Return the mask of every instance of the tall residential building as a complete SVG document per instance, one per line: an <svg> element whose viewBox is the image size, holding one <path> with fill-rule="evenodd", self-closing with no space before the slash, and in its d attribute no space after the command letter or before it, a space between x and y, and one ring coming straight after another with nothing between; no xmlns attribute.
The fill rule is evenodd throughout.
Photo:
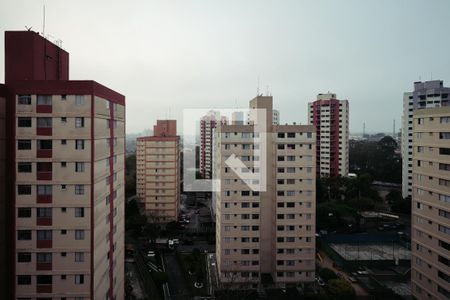
<svg viewBox="0 0 450 300"><path fill-rule="evenodd" d="M1 183L0 188L5 189L6 197L0 200L8 205L10 236L9 275L12 299L124 299L124 211L125 179L124 175L125 131L125 96L93 81L69 81L69 53L32 31L5 32L5 69L6 107L0 106L2 110L6 109L6 159L6 187ZM3 290L1 296L7 297Z"/></svg>
<svg viewBox="0 0 450 300"><path fill-rule="evenodd" d="M137 139L136 163L137 195L144 207L146 215L154 222L166 223L177 220L178 216L180 200L180 138L177 134L176 124L176 120L157 120L157 124L154 127L153 136L141 137Z"/></svg>
<svg viewBox="0 0 450 300"><path fill-rule="evenodd" d="M450 299L450 107L420 109L414 112L412 123L413 129L412 160L412 231L412 256L411 260L412 292L415 299Z"/></svg>
<svg viewBox="0 0 450 300"><path fill-rule="evenodd" d="M266 132L254 132L255 124L240 124L220 125L217 130L214 176L220 183L220 191L215 192L216 216L216 245L217 263L220 281L225 284L244 286L282 286L304 282L313 282L315 274L315 181L316 177L315 150L316 144L314 127L309 125L273 125L272 96L259 96L250 101L250 109L265 109L265 118ZM247 173L251 171L266 177L266 188L259 191L252 190L248 185L250 179L242 179L236 172ZM225 161L235 154L245 166L241 168L229 166ZM260 173L262 163L266 166L265 174ZM261 183L259 179L251 179L252 184Z"/></svg>
<svg viewBox="0 0 450 300"><path fill-rule="evenodd" d="M200 120L200 146L199 151L200 159L199 161L200 173L204 179L212 179L212 171L213 149L213 142L214 132L216 127L218 123L225 124L227 123L227 119L223 116L221 117L218 112L210 111Z"/></svg>
<svg viewBox="0 0 450 300"><path fill-rule="evenodd" d="M316 151L317 153L317 174L321 177L347 176L349 169L349 105L348 100L338 100L335 93L328 93L326 94L318 94L317 100L308 104L308 116L309 124L314 125L316 129L317 143Z"/></svg>
<svg viewBox="0 0 450 300"><path fill-rule="evenodd" d="M432 80L434 81L414 82L414 92L404 92L403 103L402 132L401 150L402 148L402 194L404 198L412 195L412 148L413 138L412 134L413 128L413 114L418 109L446 106L450 104L450 87L444 87L443 81L439 80Z"/></svg>
<svg viewBox="0 0 450 300"><path fill-rule="evenodd" d="M5 266L0 269L0 290L5 291L5 295L8 295L8 288L7 284L9 275L8 268L5 267L8 265L8 257L7 253L8 249L8 224L11 222L8 222L7 217L9 217L8 211L6 189L6 113L6 103L7 91L5 85L0 84L0 266Z"/></svg>

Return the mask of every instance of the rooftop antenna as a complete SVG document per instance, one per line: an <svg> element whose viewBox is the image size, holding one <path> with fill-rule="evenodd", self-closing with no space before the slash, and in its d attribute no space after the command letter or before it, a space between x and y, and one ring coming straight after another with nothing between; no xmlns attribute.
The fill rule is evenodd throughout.
<svg viewBox="0 0 450 300"><path fill-rule="evenodd" d="M45 39L45 21L46 23L45 16L45 5L43 5L43 29L42 34Z"/></svg>
<svg viewBox="0 0 450 300"><path fill-rule="evenodd" d="M26 31L31 31L32 27L33 26L28 27L26 26L24 27L28 30Z"/></svg>
<svg viewBox="0 0 450 300"><path fill-rule="evenodd" d="M363 122L363 138L365 135L365 122Z"/></svg>
<svg viewBox="0 0 450 300"><path fill-rule="evenodd" d="M269 85L266 85L266 96L267 96L271 95L269 93Z"/></svg>
<svg viewBox="0 0 450 300"><path fill-rule="evenodd" d="M395 118L393 121L393 138L395 138L395 131L396 133L395 128Z"/></svg>
<svg viewBox="0 0 450 300"><path fill-rule="evenodd" d="M260 92L260 79L258 75L257 80L257 96L259 96Z"/></svg>
<svg viewBox="0 0 450 300"><path fill-rule="evenodd" d="M429 80L433 80L433 75L432 71L430 77L431 79Z"/></svg>

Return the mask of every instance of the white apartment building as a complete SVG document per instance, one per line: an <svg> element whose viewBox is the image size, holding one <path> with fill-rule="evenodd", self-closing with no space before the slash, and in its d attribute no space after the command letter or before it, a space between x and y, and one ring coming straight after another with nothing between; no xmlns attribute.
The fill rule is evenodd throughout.
<svg viewBox="0 0 450 300"><path fill-rule="evenodd" d="M416 82L414 84L414 92L405 92L403 98L402 136L401 139L402 163L402 195L404 198L412 195L412 158L413 150L412 146L413 140L413 119L414 111L418 109L429 108L444 106L448 106L449 102L450 88L444 86L442 80L432 80L434 81Z"/></svg>
<svg viewBox="0 0 450 300"><path fill-rule="evenodd" d="M250 109L266 109L266 132L254 132L254 124L241 125L235 124L219 126L217 130L216 147L216 157L214 163L214 177L220 181L220 190L215 192L216 218L216 249L219 280L225 285L243 287L295 286L303 282L313 282L315 275L315 182L316 176L315 151L316 143L314 127L309 125L273 125L272 96L259 96L250 101ZM236 172L254 172L261 175L262 163L266 165L265 172L266 188L260 191L249 189L248 179L242 179ZM232 155L236 155L246 166L241 169L229 166L225 161ZM264 135L266 143L261 144L259 139L253 139ZM255 150L264 150L266 155L261 155ZM256 181L260 183L262 177Z"/></svg>

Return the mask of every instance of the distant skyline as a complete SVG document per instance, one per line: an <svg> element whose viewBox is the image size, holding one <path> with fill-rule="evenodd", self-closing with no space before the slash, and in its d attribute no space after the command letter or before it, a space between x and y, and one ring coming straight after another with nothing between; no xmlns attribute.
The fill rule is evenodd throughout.
<svg viewBox="0 0 450 300"><path fill-rule="evenodd" d="M256 96L258 77L261 92L265 94L268 86L274 98L274 107L280 111L282 123L307 123L307 103L316 99L318 93L334 92L339 99L348 99L350 104L350 133L362 133L363 121L367 132L392 132L392 123L395 118L397 131L401 123L403 93L413 90L413 81L436 79L443 80L445 86L450 86L449 32L450 24L450 1L356 1L142 1L55 1L2 0L0 14L0 30L25 30L25 26L42 33L43 23L43 3L46 7L45 33L51 35L50 40L61 39L63 48L70 53L70 76L72 80L93 79L125 95L127 99L127 133L136 133L152 127L156 119L170 117L178 120L181 125L182 110L192 108L247 108L249 100ZM4 82L4 59L0 59L0 82ZM0 56L4 58L4 36L1 37Z"/></svg>

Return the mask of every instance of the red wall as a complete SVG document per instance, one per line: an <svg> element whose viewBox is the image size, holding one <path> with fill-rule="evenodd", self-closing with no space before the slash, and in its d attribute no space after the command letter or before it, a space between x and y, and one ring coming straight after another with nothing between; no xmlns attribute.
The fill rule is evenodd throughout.
<svg viewBox="0 0 450 300"><path fill-rule="evenodd" d="M5 83L10 83L19 80L69 80L69 53L65 51L41 36L37 33L32 31L5 31Z"/></svg>
<svg viewBox="0 0 450 300"><path fill-rule="evenodd" d="M172 136L172 137L177 135L176 124L176 120L157 120L157 124L155 125L154 126L154 136L160 136L158 137L168 136Z"/></svg>

